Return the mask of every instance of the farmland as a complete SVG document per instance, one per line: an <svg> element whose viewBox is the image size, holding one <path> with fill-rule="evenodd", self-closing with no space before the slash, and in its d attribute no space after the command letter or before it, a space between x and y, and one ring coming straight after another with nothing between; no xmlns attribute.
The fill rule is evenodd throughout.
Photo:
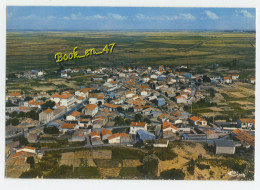
<svg viewBox="0 0 260 190"><path fill-rule="evenodd" d="M229 63L234 59L238 59L238 66L244 68L254 68L255 64L254 56L255 54L255 33L217 32L140 32L59 32L28 31L24 32L7 32L7 53L6 58L7 70L7 74L24 71L24 69L43 69L48 71L50 69L56 69L60 66L55 62L54 56L56 52L68 53L72 51L74 47L78 46L79 55L83 55L85 50L89 48L96 48L98 51L103 49L104 44L117 43L112 54L104 54L92 56L81 59L77 59L63 62L64 67L83 67L81 68L94 67L95 65L117 67L118 65L135 66L166 65L170 66L182 64L191 65L208 65L217 63L222 64Z"/></svg>

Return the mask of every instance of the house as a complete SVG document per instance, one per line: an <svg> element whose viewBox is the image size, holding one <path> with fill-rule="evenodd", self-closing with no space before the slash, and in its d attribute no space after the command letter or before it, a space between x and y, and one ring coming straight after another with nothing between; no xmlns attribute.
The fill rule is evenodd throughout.
<svg viewBox="0 0 260 190"><path fill-rule="evenodd" d="M255 125L255 119L247 118L241 118L237 120L237 125L239 128L246 129L254 129Z"/></svg>
<svg viewBox="0 0 260 190"><path fill-rule="evenodd" d="M100 132L98 131L93 131L90 133L91 141L93 138L97 138L101 139L100 134Z"/></svg>
<svg viewBox="0 0 260 190"><path fill-rule="evenodd" d="M239 79L239 75L237 74L232 74L231 77L232 80L238 80Z"/></svg>
<svg viewBox="0 0 260 190"><path fill-rule="evenodd" d="M80 119L79 118L78 123L79 127L83 128L87 128L90 124L91 126L91 120L89 119L82 119L84 118Z"/></svg>
<svg viewBox="0 0 260 190"><path fill-rule="evenodd" d="M42 123L47 123L52 120L54 116L53 111L53 110L49 108L43 111L39 114L39 121Z"/></svg>
<svg viewBox="0 0 260 190"><path fill-rule="evenodd" d="M185 103L186 104L187 103L187 99L183 96L176 96L174 99L175 102L178 103Z"/></svg>
<svg viewBox="0 0 260 190"><path fill-rule="evenodd" d="M147 131L147 124L144 122L131 122L130 125L130 130L129 134L131 135L135 135L136 134L137 130L142 129Z"/></svg>
<svg viewBox="0 0 260 190"><path fill-rule="evenodd" d="M25 147L22 147L16 150L16 154L18 152L26 152L35 154L36 152L36 148L27 146L23 146Z"/></svg>
<svg viewBox="0 0 260 190"><path fill-rule="evenodd" d="M164 106L165 104L165 99L163 98L157 98L157 105L160 106Z"/></svg>
<svg viewBox="0 0 260 190"><path fill-rule="evenodd" d="M255 149L254 148L255 144L255 138L245 131L244 130L236 129L234 130L233 130L231 134L233 138L234 138L251 146L251 148Z"/></svg>
<svg viewBox="0 0 260 190"><path fill-rule="evenodd" d="M232 82L232 81L231 77L227 76L223 78L224 83L229 84L233 83Z"/></svg>
<svg viewBox="0 0 260 190"><path fill-rule="evenodd" d="M121 139L120 134L121 133L116 133L108 137L107 138L107 139L110 145L111 144L120 143L120 137Z"/></svg>
<svg viewBox="0 0 260 190"><path fill-rule="evenodd" d="M218 136L213 130L209 129L206 129L202 131L207 137L207 139L217 139L218 137Z"/></svg>
<svg viewBox="0 0 260 190"><path fill-rule="evenodd" d="M75 131L75 132L72 136L70 141L73 142L84 142L86 139L86 135L84 131L82 130L79 130Z"/></svg>
<svg viewBox="0 0 260 190"><path fill-rule="evenodd" d="M216 154L234 154L235 152L235 145L233 141L231 140L223 140L217 139L219 140L215 140L216 150Z"/></svg>
<svg viewBox="0 0 260 190"><path fill-rule="evenodd" d="M100 94L93 93L89 93L88 97L89 99L88 98L89 104L103 104L104 102L104 94L100 93Z"/></svg>
<svg viewBox="0 0 260 190"><path fill-rule="evenodd" d="M191 124L197 126L195 125L200 125L204 126L207 125L207 121L204 119L196 116L192 116L194 117L189 118L189 120Z"/></svg>
<svg viewBox="0 0 260 190"><path fill-rule="evenodd" d="M75 123L63 123L60 129L62 133L64 133L68 131L74 130L78 128L78 125Z"/></svg>
<svg viewBox="0 0 260 190"><path fill-rule="evenodd" d="M103 104L104 108L104 109L108 109L110 111L116 111L119 106L120 108L120 106L112 104L106 103Z"/></svg>
<svg viewBox="0 0 260 190"><path fill-rule="evenodd" d="M103 129L101 132L102 141L107 140L108 137L112 136L112 134L111 130L107 129Z"/></svg>
<svg viewBox="0 0 260 190"><path fill-rule="evenodd" d="M120 143L129 143L130 142L130 138L128 134L124 133L120 133Z"/></svg>
<svg viewBox="0 0 260 190"><path fill-rule="evenodd" d="M144 84L146 82L149 82L150 78L148 76L144 76L142 80L143 80Z"/></svg>
<svg viewBox="0 0 260 190"><path fill-rule="evenodd" d="M64 94L66 93L60 95L60 106L62 106L71 107L75 102L76 101L73 94L68 94L70 93L66 94L68 93Z"/></svg>
<svg viewBox="0 0 260 190"><path fill-rule="evenodd" d="M255 84L255 78L250 78L249 81L249 83L254 84Z"/></svg>
<svg viewBox="0 0 260 190"><path fill-rule="evenodd" d="M140 129L136 131L136 141L140 141L141 140L145 141L146 140L155 140L155 135L145 130L141 129Z"/></svg>
<svg viewBox="0 0 260 190"><path fill-rule="evenodd" d="M84 97L80 96L81 97L77 97L76 102L78 104L82 103L84 99Z"/></svg>
<svg viewBox="0 0 260 190"><path fill-rule="evenodd" d="M75 93L76 96L84 97L87 98L88 96L89 91L93 88L82 88L84 89L77 90Z"/></svg>
<svg viewBox="0 0 260 190"><path fill-rule="evenodd" d="M79 116L83 114L77 111L75 111L69 115L66 116L66 120L71 121L75 121L79 119L77 118L81 117Z"/></svg>
<svg viewBox="0 0 260 190"><path fill-rule="evenodd" d="M101 139L96 137L92 138L91 137L91 142L93 146L98 145L102 145L103 143Z"/></svg>
<svg viewBox="0 0 260 190"><path fill-rule="evenodd" d="M155 140L155 143L152 145L155 147L165 148L168 147L169 141L170 140L162 139L158 139L160 140Z"/></svg>
<svg viewBox="0 0 260 190"><path fill-rule="evenodd" d="M21 93L19 92L15 92L13 93L9 93L9 98L21 98Z"/></svg>
<svg viewBox="0 0 260 190"><path fill-rule="evenodd" d="M167 121L163 122L162 127L162 129L163 133L167 133L171 132L172 133L176 133L178 130L178 128L171 123L172 122Z"/></svg>
<svg viewBox="0 0 260 190"><path fill-rule="evenodd" d="M98 110L98 106L95 104L89 104L85 106L85 107L82 111L85 115L89 115L93 117L94 116L97 114Z"/></svg>

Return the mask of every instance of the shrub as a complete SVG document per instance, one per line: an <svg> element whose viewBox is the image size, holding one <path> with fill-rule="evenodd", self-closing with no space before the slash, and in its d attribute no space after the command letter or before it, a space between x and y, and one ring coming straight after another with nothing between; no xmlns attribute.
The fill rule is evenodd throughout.
<svg viewBox="0 0 260 190"><path fill-rule="evenodd" d="M180 180L184 180L185 176L185 174L181 169L177 169L173 168L174 169L164 171L160 173L161 178L164 179L169 179Z"/></svg>

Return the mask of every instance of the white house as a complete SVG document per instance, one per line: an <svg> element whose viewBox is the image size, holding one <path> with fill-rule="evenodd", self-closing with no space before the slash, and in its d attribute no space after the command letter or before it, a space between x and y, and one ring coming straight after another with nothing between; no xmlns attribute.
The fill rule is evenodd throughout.
<svg viewBox="0 0 260 190"><path fill-rule="evenodd" d="M184 97L186 96L178 96L174 98L175 102L178 103L187 103L187 98Z"/></svg>
<svg viewBox="0 0 260 190"><path fill-rule="evenodd" d="M223 78L224 83L228 84L232 83L232 81L231 77L227 76Z"/></svg>
<svg viewBox="0 0 260 190"><path fill-rule="evenodd" d="M93 117L94 116L95 116L98 111L98 106L95 104L88 104L88 106L87 104L83 110L82 110L85 115L89 115Z"/></svg>
<svg viewBox="0 0 260 190"><path fill-rule="evenodd" d="M50 109L47 109L43 111L39 114L39 121L43 123L46 123L52 120L54 115L53 114L53 110L49 108Z"/></svg>
<svg viewBox="0 0 260 190"><path fill-rule="evenodd" d="M132 134L136 134L137 130L142 129L142 130L146 130L147 132L147 124L144 122L131 122L130 125L130 130L129 134L134 135Z"/></svg>
<svg viewBox="0 0 260 190"><path fill-rule="evenodd" d="M172 122L166 121L164 123L163 121L162 130L163 128L163 133L172 132L172 133L176 133L178 130L178 128L171 123Z"/></svg>
<svg viewBox="0 0 260 190"><path fill-rule="evenodd" d="M74 121L78 120L79 116L80 118L81 113L77 111L75 111L69 115L66 116L66 120L70 121Z"/></svg>
<svg viewBox="0 0 260 190"><path fill-rule="evenodd" d="M34 147L24 146L26 147L22 147L15 151L18 152L26 152L35 154L36 153L36 149Z"/></svg>
<svg viewBox="0 0 260 190"><path fill-rule="evenodd" d="M237 124L239 128L246 129L252 129L255 125L255 119L247 118L241 118L237 120Z"/></svg>
<svg viewBox="0 0 260 190"><path fill-rule="evenodd" d="M233 74L231 77L232 80L238 80L239 79L239 75L237 74Z"/></svg>
<svg viewBox="0 0 260 190"><path fill-rule="evenodd" d="M207 125L207 121L204 119L196 116L192 116L194 117L189 118L191 124L194 125L200 125L204 126Z"/></svg>

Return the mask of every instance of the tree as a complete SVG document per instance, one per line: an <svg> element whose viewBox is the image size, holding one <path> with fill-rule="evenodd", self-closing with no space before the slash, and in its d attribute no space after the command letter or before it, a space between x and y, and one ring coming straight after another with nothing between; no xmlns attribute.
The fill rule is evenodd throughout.
<svg viewBox="0 0 260 190"><path fill-rule="evenodd" d="M121 107L118 107L117 110L118 112L123 113L124 111L125 110Z"/></svg>
<svg viewBox="0 0 260 190"><path fill-rule="evenodd" d="M30 170L21 174L20 178L34 178L38 176L39 178L42 174L42 172L38 169L34 169Z"/></svg>
<svg viewBox="0 0 260 190"><path fill-rule="evenodd" d="M15 118L13 119L12 119L11 123L14 127L15 126L19 124L19 119Z"/></svg>
<svg viewBox="0 0 260 190"><path fill-rule="evenodd" d="M142 169L145 174L146 175L152 177L157 175L158 169L159 160L155 155L151 154L149 155L144 157L142 161L143 164Z"/></svg>
<svg viewBox="0 0 260 190"><path fill-rule="evenodd" d="M143 121L149 124L151 123L151 120L148 118L144 118Z"/></svg>
<svg viewBox="0 0 260 190"><path fill-rule="evenodd" d="M29 163L30 164L30 168L34 168L35 163L34 159L35 158L31 156L27 158L26 163Z"/></svg>
<svg viewBox="0 0 260 190"><path fill-rule="evenodd" d="M36 111L32 110L29 112L27 112L26 116L35 120L39 120L39 115Z"/></svg>
<svg viewBox="0 0 260 190"><path fill-rule="evenodd" d="M59 130L56 126L52 126L50 127L44 127L44 133L49 134L59 134Z"/></svg>
<svg viewBox="0 0 260 190"><path fill-rule="evenodd" d="M214 88L210 88L209 90L210 94L211 97L215 97L215 89Z"/></svg>
<svg viewBox="0 0 260 190"><path fill-rule="evenodd" d="M185 174L181 169L177 169L173 168L174 169L164 171L160 173L160 176L164 179L169 179L180 180L184 180L185 176Z"/></svg>
<svg viewBox="0 0 260 190"><path fill-rule="evenodd" d="M195 166L195 162L192 158L188 164L188 166L187 171L192 175L194 175Z"/></svg>
<svg viewBox="0 0 260 190"><path fill-rule="evenodd" d="M140 122L142 119L142 115L140 114L135 114L135 120L136 122Z"/></svg>
<svg viewBox="0 0 260 190"><path fill-rule="evenodd" d="M41 105L41 108L44 110L49 108L53 109L52 108L57 104L53 101L50 100L45 103Z"/></svg>
<svg viewBox="0 0 260 190"><path fill-rule="evenodd" d="M33 98L28 96L23 100L26 102L27 102L33 99Z"/></svg>
<svg viewBox="0 0 260 190"><path fill-rule="evenodd" d="M28 144L28 140L23 136L19 136L21 137L18 137L18 139L20 146L24 146Z"/></svg>
<svg viewBox="0 0 260 190"><path fill-rule="evenodd" d="M206 75L203 75L203 79L202 77L204 83L208 82L209 84L211 82L210 78Z"/></svg>

